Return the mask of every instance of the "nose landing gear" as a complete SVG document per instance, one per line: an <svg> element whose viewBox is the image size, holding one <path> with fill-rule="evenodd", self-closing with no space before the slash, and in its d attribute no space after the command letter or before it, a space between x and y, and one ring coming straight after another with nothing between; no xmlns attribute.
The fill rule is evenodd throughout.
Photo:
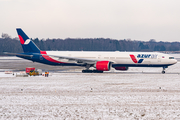
<svg viewBox="0 0 180 120"><path fill-rule="evenodd" d="M162 74L165 74L165 69L169 67L165 66L164 65L162 72Z"/></svg>
<svg viewBox="0 0 180 120"><path fill-rule="evenodd" d="M163 69L162 74L165 74L165 71Z"/></svg>

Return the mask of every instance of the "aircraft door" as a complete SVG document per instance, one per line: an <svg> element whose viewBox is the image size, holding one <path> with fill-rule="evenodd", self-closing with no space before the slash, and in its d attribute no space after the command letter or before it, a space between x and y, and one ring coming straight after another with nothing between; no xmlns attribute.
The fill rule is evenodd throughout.
<svg viewBox="0 0 180 120"><path fill-rule="evenodd" d="M161 61L162 56L160 55L158 55L158 62L162 62Z"/></svg>
<svg viewBox="0 0 180 120"><path fill-rule="evenodd" d="M99 55L98 54L98 59L103 60L103 56Z"/></svg>

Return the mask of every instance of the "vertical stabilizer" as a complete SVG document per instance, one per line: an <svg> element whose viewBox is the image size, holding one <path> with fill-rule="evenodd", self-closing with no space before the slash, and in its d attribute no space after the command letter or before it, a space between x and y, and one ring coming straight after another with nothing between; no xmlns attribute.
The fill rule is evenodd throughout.
<svg viewBox="0 0 180 120"><path fill-rule="evenodd" d="M40 49L36 46L34 42L30 40L28 36L25 34L21 28L18 28L16 29L20 40L20 42L22 46L24 53L40 53Z"/></svg>

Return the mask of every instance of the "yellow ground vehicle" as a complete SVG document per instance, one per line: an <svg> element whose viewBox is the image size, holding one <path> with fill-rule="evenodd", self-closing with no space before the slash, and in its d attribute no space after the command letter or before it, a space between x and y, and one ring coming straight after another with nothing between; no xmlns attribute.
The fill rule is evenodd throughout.
<svg viewBox="0 0 180 120"><path fill-rule="evenodd" d="M31 70L29 73L30 76L34 76L39 75L39 72L34 70Z"/></svg>

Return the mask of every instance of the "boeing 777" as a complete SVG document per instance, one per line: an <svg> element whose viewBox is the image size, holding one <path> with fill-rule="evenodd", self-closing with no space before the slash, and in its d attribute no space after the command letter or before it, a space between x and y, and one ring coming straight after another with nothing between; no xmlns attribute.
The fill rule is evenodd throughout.
<svg viewBox="0 0 180 120"><path fill-rule="evenodd" d="M81 71L84 72L94 72L94 73L98 72L108 71L112 68L114 68L117 70L124 70L122 71L128 70L129 67L161 67L163 68L162 73L165 73L165 68L176 63L177 63L177 61L174 57L167 54L160 53L154 52L121 52L117 51L113 52L108 52L80 51L41 51L35 44L32 40L30 40L28 36L24 33L22 29L18 28L16 28L24 53L5 53L15 55L18 57L33 61L33 62L37 62L50 65L59 66L81 66L86 68L87 69ZM88 68L94 68L93 70Z"/></svg>

